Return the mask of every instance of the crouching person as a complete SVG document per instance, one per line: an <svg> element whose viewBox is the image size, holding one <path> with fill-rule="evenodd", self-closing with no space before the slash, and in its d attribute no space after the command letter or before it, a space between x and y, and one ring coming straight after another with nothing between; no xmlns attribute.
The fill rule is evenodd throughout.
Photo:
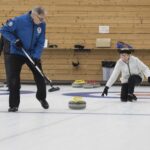
<svg viewBox="0 0 150 150"><path fill-rule="evenodd" d="M106 84L104 89L102 93L102 96L107 96L108 92L108 90L114 83L117 79L119 75L121 75L121 79L120 77L121 83L121 91L120 98L122 102L126 102L128 101L132 102L137 100L136 94L135 96L134 91L135 86L139 85L143 80L145 75L146 78L148 78L148 82L150 82L150 71L148 67L138 58L132 55L131 54L133 50L128 48L123 48L118 50L119 54L120 54L120 58L117 62L112 74Z"/></svg>

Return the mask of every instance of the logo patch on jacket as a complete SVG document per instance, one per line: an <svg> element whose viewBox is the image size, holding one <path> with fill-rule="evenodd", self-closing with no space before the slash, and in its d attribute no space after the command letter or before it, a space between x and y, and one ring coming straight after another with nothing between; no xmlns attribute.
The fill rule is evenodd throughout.
<svg viewBox="0 0 150 150"><path fill-rule="evenodd" d="M7 25L11 27L13 24L13 23L14 22L10 21L6 24L9 24Z"/></svg>
<svg viewBox="0 0 150 150"><path fill-rule="evenodd" d="M42 30L41 27L38 27L37 30L38 34L40 34Z"/></svg>

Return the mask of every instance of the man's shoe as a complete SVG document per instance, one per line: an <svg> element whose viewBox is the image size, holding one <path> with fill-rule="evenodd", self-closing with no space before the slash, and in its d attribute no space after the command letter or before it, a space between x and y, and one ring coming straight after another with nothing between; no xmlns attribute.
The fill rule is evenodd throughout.
<svg viewBox="0 0 150 150"><path fill-rule="evenodd" d="M127 100L131 102L136 101L137 101L137 97L133 94L128 94Z"/></svg>
<svg viewBox="0 0 150 150"><path fill-rule="evenodd" d="M133 102L134 101L134 97L133 94L128 94L127 99L129 102Z"/></svg>
<svg viewBox="0 0 150 150"><path fill-rule="evenodd" d="M44 109L48 109L49 107L49 105L47 101L45 100L40 100L38 101L42 104L41 105Z"/></svg>
<svg viewBox="0 0 150 150"><path fill-rule="evenodd" d="M18 110L18 108L16 107L10 107L8 110L8 112L17 112Z"/></svg>
<svg viewBox="0 0 150 150"><path fill-rule="evenodd" d="M133 94L132 93L133 99L133 100L137 101L137 97Z"/></svg>
<svg viewBox="0 0 150 150"><path fill-rule="evenodd" d="M131 102L133 101L133 95L132 94L128 94L127 99L130 103Z"/></svg>

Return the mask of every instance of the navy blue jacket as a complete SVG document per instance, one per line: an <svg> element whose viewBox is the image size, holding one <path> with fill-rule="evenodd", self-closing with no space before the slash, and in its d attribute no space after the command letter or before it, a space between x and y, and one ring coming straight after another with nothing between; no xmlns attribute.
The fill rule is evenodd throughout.
<svg viewBox="0 0 150 150"><path fill-rule="evenodd" d="M40 59L44 47L45 37L45 32L46 24L43 22L38 25L34 23L31 17L31 12L28 13L9 20L0 30L0 32L4 37L10 41L10 53L13 54L22 55L24 56L23 52L16 47L15 44L16 39L20 39L22 41L23 45L24 48L31 57L36 59Z"/></svg>

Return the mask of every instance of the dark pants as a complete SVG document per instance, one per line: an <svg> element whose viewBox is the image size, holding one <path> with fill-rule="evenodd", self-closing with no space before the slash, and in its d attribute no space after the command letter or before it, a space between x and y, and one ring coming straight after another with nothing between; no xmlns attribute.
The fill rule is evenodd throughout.
<svg viewBox="0 0 150 150"><path fill-rule="evenodd" d="M138 75L131 75L128 80L128 83L126 83L122 84L121 91L121 101L127 101L127 98L128 94L133 94L134 93L134 89L136 85L139 85L142 81L141 77Z"/></svg>
<svg viewBox="0 0 150 150"><path fill-rule="evenodd" d="M8 82L10 74L10 54L4 54L4 61L5 65L6 79L6 85L8 86ZM9 88L10 87L8 87L8 88Z"/></svg>
<svg viewBox="0 0 150 150"><path fill-rule="evenodd" d="M10 55L10 68L9 85L9 106L12 107L19 107L20 101L20 75L23 64L25 64L26 63L28 67L29 67L33 74L35 82L37 86L37 89L36 98L41 101L46 99L46 84L44 79L38 72L35 68L30 62L28 59L22 56L18 55ZM42 70L42 69L41 65L40 60L37 64L38 67Z"/></svg>

